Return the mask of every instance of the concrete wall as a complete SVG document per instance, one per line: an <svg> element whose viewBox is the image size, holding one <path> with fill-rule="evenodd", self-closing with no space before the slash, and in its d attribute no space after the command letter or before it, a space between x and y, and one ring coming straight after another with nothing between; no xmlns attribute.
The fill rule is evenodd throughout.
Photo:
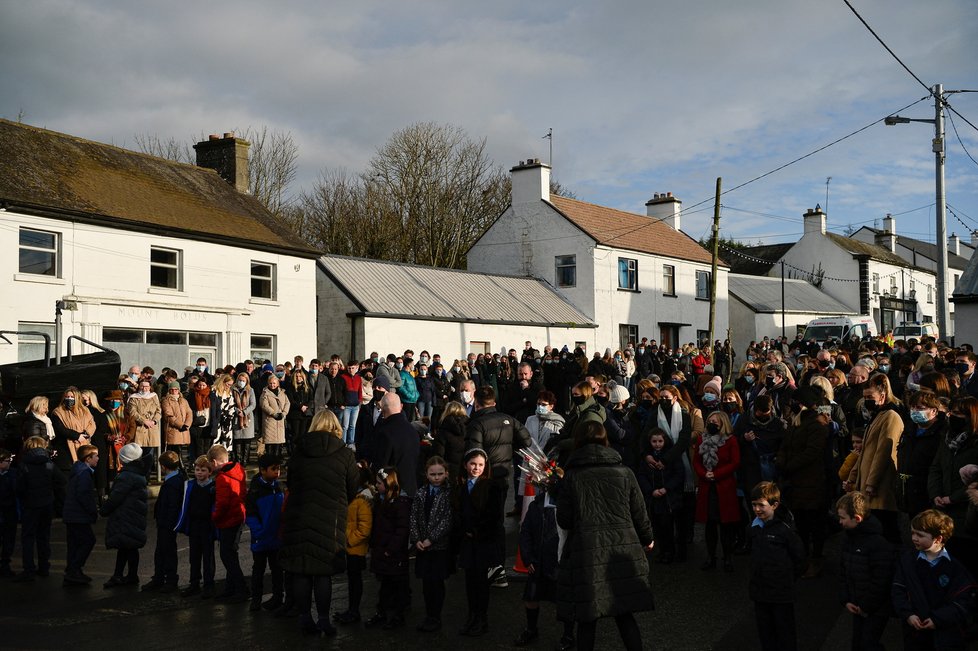
<svg viewBox="0 0 978 651"><path fill-rule="evenodd" d="M299 353L308 357L316 347L315 260L193 240L158 236L7 212L3 213L0 236L0 329L17 330L19 322L53 323L55 302L62 299L76 302L78 310L63 313L63 338L75 334L101 344L103 328L152 329L216 333L219 341L214 364L237 363L250 355L251 334L273 335L276 339L275 357L284 361ZM56 233L60 236L60 273L54 277L18 273L19 226ZM150 288L150 249L153 245L182 251L182 290ZM276 296L274 300L251 298L251 260L276 265ZM0 364L17 361L17 339L11 336L14 346L0 342ZM173 359L170 365L181 368L191 360ZM142 362L123 359L123 365Z"/></svg>
<svg viewBox="0 0 978 651"><path fill-rule="evenodd" d="M357 326L347 314L359 310L348 296L341 291L326 275L322 270L317 268L316 277L317 309L317 356L321 359L328 358L333 354L339 354L345 358L363 359L362 343L363 339L362 320L358 320L360 329L356 337L359 347L354 346L350 331Z"/></svg>

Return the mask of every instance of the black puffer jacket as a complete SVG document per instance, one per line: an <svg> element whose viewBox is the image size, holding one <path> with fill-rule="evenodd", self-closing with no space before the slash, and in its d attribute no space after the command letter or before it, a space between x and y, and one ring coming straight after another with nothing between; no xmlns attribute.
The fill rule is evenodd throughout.
<svg viewBox="0 0 978 651"><path fill-rule="evenodd" d="M147 533L148 492L143 459L123 465L122 471L117 475L108 498L102 505L100 512L102 516L108 516L105 538L107 549L140 549L147 543Z"/></svg>
<svg viewBox="0 0 978 651"><path fill-rule="evenodd" d="M557 609L560 616L577 621L590 622L599 618L653 609L654 605L649 579L649 567L644 548L653 541L653 533L634 472L621 465L621 455L609 448L590 443L574 451L568 460L557 503L557 524L569 531L559 564Z"/></svg>
<svg viewBox="0 0 978 651"><path fill-rule="evenodd" d="M284 569L295 574L310 575L331 575L345 571L346 565L346 521L348 505L357 494L359 475L352 451L345 446L343 441L326 432L310 431L299 440L293 458L289 461L288 481L289 493L283 516L283 546L281 550L281 562Z"/></svg>
<svg viewBox="0 0 978 651"><path fill-rule="evenodd" d="M917 434L917 426L913 423L904 432L897 447L897 469L900 476L898 480L902 484L901 509L912 516L933 506L928 493L928 480L930 467L947 432L947 418L940 413L935 423L920 435Z"/></svg>
<svg viewBox="0 0 978 651"><path fill-rule="evenodd" d="M453 416L447 417L439 424L434 436L433 453L444 458L448 465L447 469L452 476L458 476L465 452L466 426L468 419L464 416Z"/></svg>
<svg viewBox="0 0 978 651"><path fill-rule="evenodd" d="M373 509L373 522L370 536L371 564L371 571L378 575L395 576L408 576L409 556L408 542L410 526L411 499L403 494L389 501L375 501Z"/></svg>
<svg viewBox="0 0 978 651"><path fill-rule="evenodd" d="M492 470L492 478L499 479L512 475L512 462L514 450L530 446L530 436L524 426L513 417L497 411L495 407L487 407L474 412L466 427L466 449L481 448L488 454L488 462Z"/></svg>
<svg viewBox="0 0 978 651"><path fill-rule="evenodd" d="M35 448L26 452L20 462L20 472L17 479L17 494L22 508L34 508L53 507L56 513L60 513L61 507L64 501L66 481L64 474L58 470L45 449Z"/></svg>
<svg viewBox="0 0 978 651"><path fill-rule="evenodd" d="M884 609L889 610L890 594L893 576L894 559L892 546L882 535L882 524L875 516L870 515L854 529L845 530L846 536L841 551L841 602L858 605L865 613L874 614Z"/></svg>
<svg viewBox="0 0 978 651"><path fill-rule="evenodd" d="M752 526L750 531L751 539L751 555L749 589L750 599L756 602L769 603L791 603L795 602L794 591L795 580L803 573L805 562L805 551L803 543L791 525L780 517L776 517L763 526Z"/></svg>

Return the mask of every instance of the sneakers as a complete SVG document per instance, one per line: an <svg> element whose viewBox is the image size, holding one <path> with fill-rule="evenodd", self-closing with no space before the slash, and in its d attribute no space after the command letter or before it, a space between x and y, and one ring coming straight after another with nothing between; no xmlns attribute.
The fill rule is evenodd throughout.
<svg viewBox="0 0 978 651"><path fill-rule="evenodd" d="M273 611L279 608L282 604L282 596L273 596L264 602L263 602L261 607L265 610L269 611Z"/></svg>
<svg viewBox="0 0 978 651"><path fill-rule="evenodd" d="M489 569L488 576L491 586L497 588L505 588L509 586L506 570L502 565Z"/></svg>
<svg viewBox="0 0 978 651"><path fill-rule="evenodd" d="M86 577L79 572L71 572L65 574L63 581L63 587L78 586L85 586L89 584L90 579L86 580Z"/></svg>

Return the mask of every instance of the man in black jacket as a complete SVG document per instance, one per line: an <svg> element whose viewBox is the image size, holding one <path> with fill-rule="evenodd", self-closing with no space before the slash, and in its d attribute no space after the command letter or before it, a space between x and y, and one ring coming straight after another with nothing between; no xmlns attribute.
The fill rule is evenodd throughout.
<svg viewBox="0 0 978 651"><path fill-rule="evenodd" d="M387 466L396 467L401 489L412 498L417 490L418 462L420 451L420 440L417 432L403 413L400 397L392 392L384 395L380 402L382 419L377 422L375 434L379 447L372 464L375 471Z"/></svg>
<svg viewBox="0 0 978 651"><path fill-rule="evenodd" d="M544 389L544 382L538 377L534 377L533 367L528 363L521 363L517 370L517 377L511 388L504 405L507 414L511 414L521 423L525 423L526 419L535 412L538 394Z"/></svg>

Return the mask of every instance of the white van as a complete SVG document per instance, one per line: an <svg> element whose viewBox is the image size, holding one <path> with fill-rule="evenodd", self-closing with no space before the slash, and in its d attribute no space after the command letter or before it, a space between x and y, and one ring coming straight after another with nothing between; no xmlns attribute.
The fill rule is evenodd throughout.
<svg viewBox="0 0 978 651"><path fill-rule="evenodd" d="M906 340L912 338L919 340L923 337L932 337L936 340L939 339L939 330L937 324L930 322L902 322L899 326L895 327L893 333L894 338Z"/></svg>
<svg viewBox="0 0 978 651"><path fill-rule="evenodd" d="M805 342L813 339L820 345L830 340L844 341L854 337L861 339L879 334L872 316L838 316L813 319L808 324L803 335Z"/></svg>

